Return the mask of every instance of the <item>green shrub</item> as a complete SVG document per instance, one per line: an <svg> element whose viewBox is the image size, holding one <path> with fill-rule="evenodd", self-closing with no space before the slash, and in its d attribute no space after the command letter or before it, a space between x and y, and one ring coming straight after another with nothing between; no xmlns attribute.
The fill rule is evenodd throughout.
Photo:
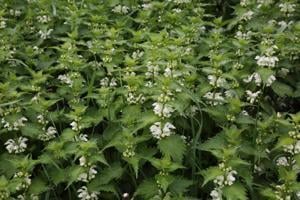
<svg viewBox="0 0 300 200"><path fill-rule="evenodd" d="M237 200L256 199L285 200L300 199L300 114L299 110L300 84L300 25L299 0L244 0L240 1L162 0L2 0L0 6L0 117L0 200L15 199L77 199L86 200L109 199L164 199L184 200L189 199Z"/></svg>

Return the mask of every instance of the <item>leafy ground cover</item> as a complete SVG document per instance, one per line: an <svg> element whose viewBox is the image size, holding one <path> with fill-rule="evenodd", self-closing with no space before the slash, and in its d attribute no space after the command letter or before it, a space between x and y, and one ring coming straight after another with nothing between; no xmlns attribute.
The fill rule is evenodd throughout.
<svg viewBox="0 0 300 200"><path fill-rule="evenodd" d="M212 1L188 0L57 0L0 0L0 7L0 169L0 199L39 200L78 199L82 200L115 199L190 200L194 199L231 200L295 200L300 199L300 106L299 102L300 92L300 11L300 2L296 0L218 0Z"/></svg>

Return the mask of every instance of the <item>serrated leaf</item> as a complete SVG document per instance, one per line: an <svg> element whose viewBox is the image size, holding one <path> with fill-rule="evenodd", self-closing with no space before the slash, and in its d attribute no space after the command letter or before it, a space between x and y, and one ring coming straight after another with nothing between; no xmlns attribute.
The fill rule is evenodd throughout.
<svg viewBox="0 0 300 200"><path fill-rule="evenodd" d="M27 125L21 128L22 135L27 136L33 138L37 138L39 134L43 134L42 127L39 125L32 123L27 123L29 124L25 124Z"/></svg>
<svg viewBox="0 0 300 200"><path fill-rule="evenodd" d="M204 180L202 186L206 185L209 181L211 181L217 177L218 176L223 174L223 172L219 169L221 168L215 167L211 167L205 170L203 170L199 173L203 176Z"/></svg>
<svg viewBox="0 0 300 200"><path fill-rule="evenodd" d="M224 187L223 190L223 194L226 198L228 200L246 200L248 199L245 187L242 184L238 183L234 183L233 185Z"/></svg>
<svg viewBox="0 0 300 200"><path fill-rule="evenodd" d="M100 171L98 175L97 175L95 179L93 179L90 183L90 187L96 188L101 186L104 185L108 184L110 181L119 179L122 175L124 170L123 169L120 165L115 163L116 164L111 165L111 167L106 168Z"/></svg>
<svg viewBox="0 0 300 200"><path fill-rule="evenodd" d="M226 140L224 136L224 134L218 134L213 137L207 140L206 142L199 145L199 149L206 151L209 151L215 149L222 149L224 148L226 144Z"/></svg>
<svg viewBox="0 0 300 200"><path fill-rule="evenodd" d="M181 162L183 158L184 154L186 150L186 146L182 138L178 135L172 135L168 137L163 139L158 142L158 146L160 150L164 155L169 156L177 162Z"/></svg>
<svg viewBox="0 0 300 200"><path fill-rule="evenodd" d="M193 182L190 180L186 179L182 177L175 177L175 179L169 187L169 189L171 192L180 195L178 194L182 194L186 192L189 186L191 186Z"/></svg>
<svg viewBox="0 0 300 200"><path fill-rule="evenodd" d="M39 194L49 189L46 182L39 178L34 178L32 181L32 182L28 190L29 193L32 194Z"/></svg>
<svg viewBox="0 0 300 200"><path fill-rule="evenodd" d="M155 180L153 179L145 180L145 181L139 185L134 195L135 196L140 196L144 198L145 199L150 199L158 193L159 189Z"/></svg>

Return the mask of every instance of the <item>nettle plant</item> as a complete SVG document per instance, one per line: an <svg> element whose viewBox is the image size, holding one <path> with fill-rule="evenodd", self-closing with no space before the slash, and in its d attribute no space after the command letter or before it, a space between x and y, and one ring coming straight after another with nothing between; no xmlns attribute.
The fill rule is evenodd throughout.
<svg viewBox="0 0 300 200"><path fill-rule="evenodd" d="M300 199L300 115L299 108L300 86L300 25L299 0L230 0L226 1L176 0L79 0L52 1L44 0L2 0L0 7L0 66L0 143L0 199L75 199L86 200L109 199L151 199L156 200L181 199L244 200L248 199L285 200Z"/></svg>

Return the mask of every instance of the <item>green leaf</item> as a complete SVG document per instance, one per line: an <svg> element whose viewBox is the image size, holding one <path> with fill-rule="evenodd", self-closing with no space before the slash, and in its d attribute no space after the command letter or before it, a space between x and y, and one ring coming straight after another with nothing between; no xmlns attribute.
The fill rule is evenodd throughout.
<svg viewBox="0 0 300 200"><path fill-rule="evenodd" d="M135 196L140 196L144 198L142 199L150 199L158 193L159 189L155 180L153 179L148 179L139 185L134 195Z"/></svg>
<svg viewBox="0 0 300 200"><path fill-rule="evenodd" d="M215 167L211 167L205 170L203 170L199 173L203 176L204 180L202 186L206 185L208 182L214 179L218 176L223 175L223 172L219 169L221 168Z"/></svg>
<svg viewBox="0 0 300 200"><path fill-rule="evenodd" d="M209 139L204 143L200 144L199 150L200 149L205 151L209 151L215 149L222 149L224 148L226 144L226 140L224 136L225 135L220 133L218 134L213 137Z"/></svg>
<svg viewBox="0 0 300 200"><path fill-rule="evenodd" d="M136 179L138 176L139 162L140 160L138 156L136 155L133 156L128 158L123 158L133 167L135 174Z"/></svg>
<svg viewBox="0 0 300 200"><path fill-rule="evenodd" d="M182 138L178 135L172 135L168 137L163 139L158 142L158 146L160 150L164 155L169 156L177 162L181 162L183 158L183 156L186 150L186 146Z"/></svg>
<svg viewBox="0 0 300 200"><path fill-rule="evenodd" d="M172 193L179 194L177 195L185 193L187 191L188 187L192 185L192 181L184 178L182 177L175 177L175 179L169 187L169 189Z"/></svg>
<svg viewBox="0 0 300 200"><path fill-rule="evenodd" d="M223 194L226 198L228 200L248 200L247 195L245 187L242 184L238 183L234 183L233 185L224 187L223 190Z"/></svg>
<svg viewBox="0 0 300 200"><path fill-rule="evenodd" d="M114 185L112 184L103 185L95 187L94 187L95 185L88 184L88 188L90 191L94 191L107 192L112 193L116 196L119 196L117 191Z"/></svg>
<svg viewBox="0 0 300 200"><path fill-rule="evenodd" d="M27 136L33 138L37 138L39 134L43 134L42 127L39 125L32 123L27 123L29 124L25 124L27 125L21 128L22 135Z"/></svg>
<svg viewBox="0 0 300 200"><path fill-rule="evenodd" d="M288 96L292 97L293 95L293 91L292 87L291 87L288 85L284 83L277 81L276 81L272 84L271 88L272 86L273 91L277 94L282 97L287 96Z"/></svg>
<svg viewBox="0 0 300 200"><path fill-rule="evenodd" d="M115 163L110 167L106 168L101 171L100 171L99 175L95 176L97 177L91 181L90 186L90 187L97 188L103 185L105 185L109 183L110 181L119 179L122 175L124 170L123 169L120 165Z"/></svg>
<svg viewBox="0 0 300 200"><path fill-rule="evenodd" d="M62 182L65 182L67 180L66 173L64 169L50 168L52 169L48 169L48 171L47 169L49 176L55 185L57 185Z"/></svg>
<svg viewBox="0 0 300 200"><path fill-rule="evenodd" d="M49 189L46 182L39 178L34 178L32 181L32 182L28 190L29 193L32 194L39 194L43 192L48 190Z"/></svg>

